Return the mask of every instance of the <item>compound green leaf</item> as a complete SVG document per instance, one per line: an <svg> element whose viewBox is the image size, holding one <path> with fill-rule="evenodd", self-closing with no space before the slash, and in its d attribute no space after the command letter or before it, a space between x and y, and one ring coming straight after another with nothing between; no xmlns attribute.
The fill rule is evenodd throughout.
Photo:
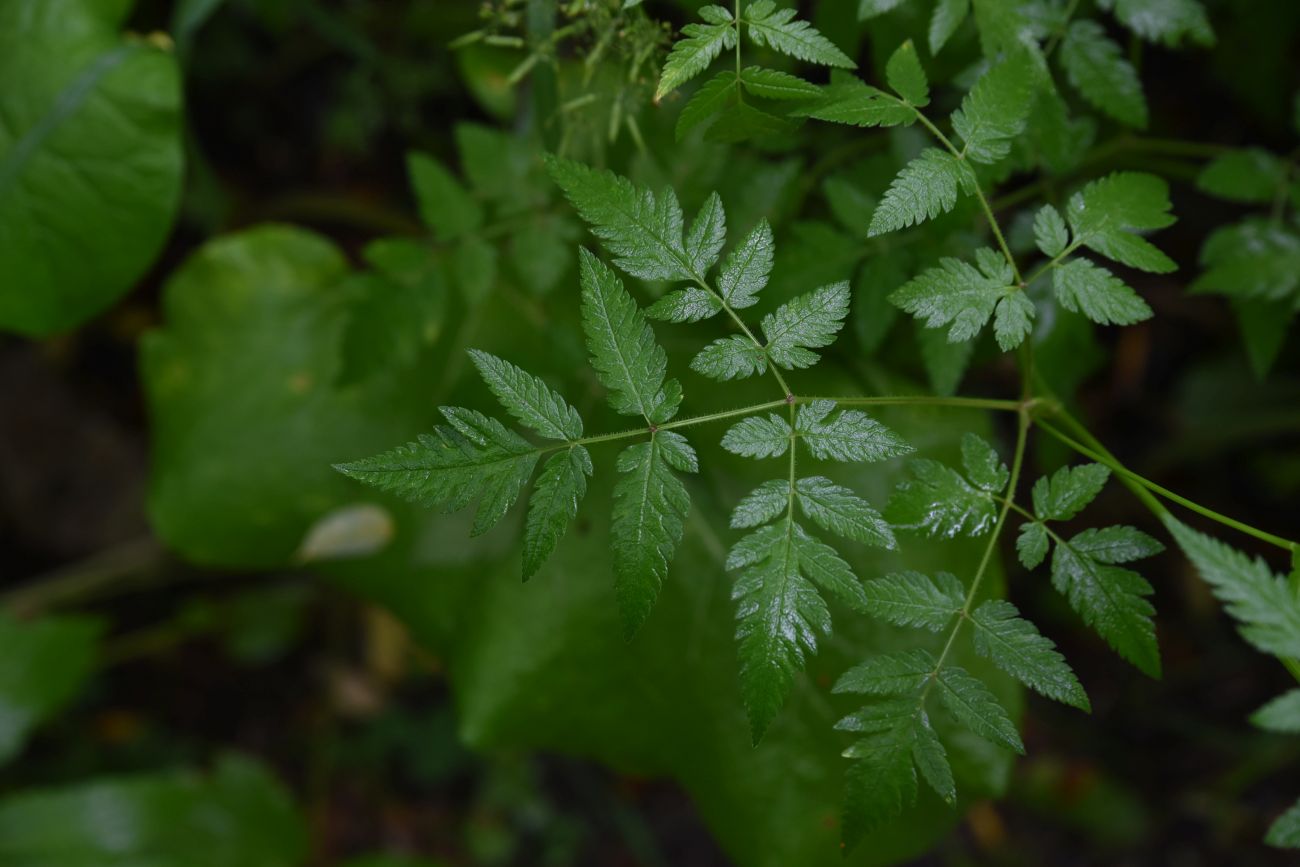
<svg viewBox="0 0 1300 867"><path fill-rule="evenodd" d="M1001 493L1006 487L1010 478L1009 470L992 445L986 440L974 433L965 433L961 441L962 461L968 479L983 490L996 494Z"/></svg>
<svg viewBox="0 0 1300 867"><path fill-rule="evenodd" d="M761 323L768 356L774 364L789 369L810 367L819 360L819 355L811 350L830 345L842 327L849 308L850 290L848 281L841 281L798 296L764 317Z"/></svg>
<svg viewBox="0 0 1300 867"><path fill-rule="evenodd" d="M874 655L862 663L846 671L837 681L831 692L836 693L854 693L879 696L891 696L906 695L916 692L934 672L939 664L937 658L928 650L917 648L907 650L891 651Z"/></svg>
<svg viewBox="0 0 1300 867"><path fill-rule="evenodd" d="M916 801L917 793L917 777L913 762L915 738L912 727L905 720L901 725L858 741L850 751L855 761L846 772L842 838L845 848L854 847L872 832L896 817Z"/></svg>
<svg viewBox="0 0 1300 867"><path fill-rule="evenodd" d="M1204 46L1213 45L1215 37L1204 8L1199 0L1101 0L1100 6L1112 10L1120 22L1138 36L1149 41L1162 43L1175 48L1185 39Z"/></svg>
<svg viewBox="0 0 1300 867"><path fill-rule="evenodd" d="M968 16L970 9L970 0L937 0L930 22L928 33L930 51L932 55L937 55Z"/></svg>
<svg viewBox="0 0 1300 867"><path fill-rule="evenodd" d="M180 77L175 56L154 41L120 35L125 6L88 0L66 0L55 6L40 0L9 0L0 9L0 144L0 328L34 336L66 331L106 308L143 276L163 246L179 202L183 172Z"/></svg>
<svg viewBox="0 0 1300 867"><path fill-rule="evenodd" d="M719 273L717 284L718 291L725 303L734 309L744 309L756 303L758 294L766 285L773 266L774 246L772 231L766 220L761 220L748 236L728 254Z"/></svg>
<svg viewBox="0 0 1300 867"><path fill-rule="evenodd" d="M1052 641L1041 635L1033 623L1020 617L1015 606L1004 600L989 600L978 607L971 615L976 651L989 658L1000 668L1042 695L1086 711L1090 710L1089 700L1077 678Z"/></svg>
<svg viewBox="0 0 1300 867"><path fill-rule="evenodd" d="M433 157L425 153L411 152L407 156L407 168L412 188L415 194L421 219L438 240L451 240L474 231L482 225L483 211L478 202L449 170Z"/></svg>
<svg viewBox="0 0 1300 867"><path fill-rule="evenodd" d="M1033 226L1036 244L1041 252L1046 256L1053 257L1059 256L1069 244L1069 234L1064 219L1056 208L1049 204L1043 206L1036 214Z"/></svg>
<svg viewBox="0 0 1300 867"><path fill-rule="evenodd" d="M1080 532L1071 541L1071 545L1078 551L1101 563L1119 564L1156 555L1164 550L1163 543L1132 527L1118 525L1104 528L1090 528Z"/></svg>
<svg viewBox="0 0 1300 867"><path fill-rule="evenodd" d="M1293 689L1274 699L1262 707L1251 716L1252 724L1265 730L1289 734L1300 734L1300 689Z"/></svg>
<svg viewBox="0 0 1300 867"><path fill-rule="evenodd" d="M788 479L776 479L764 483L740 501L732 512L730 526L735 529L743 529L756 527L773 520L789 508L790 488Z"/></svg>
<svg viewBox="0 0 1300 867"><path fill-rule="evenodd" d="M1129 325L1150 318L1153 314L1148 304L1130 287L1107 270L1085 259L1072 259L1054 267L1054 287L1057 298L1067 310L1081 313L1092 321L1101 324Z"/></svg>
<svg viewBox="0 0 1300 867"><path fill-rule="evenodd" d="M936 679L939 695L943 703L956 719L969 730L992 743L1009 748L1022 755L1026 751L1014 724L1003 706L983 682L959 666L946 665L937 672Z"/></svg>
<svg viewBox="0 0 1300 867"><path fill-rule="evenodd" d="M1071 23L1060 45L1062 65L1071 84L1094 107L1132 128L1145 129L1148 119L1147 104L1137 72L1124 57L1121 48L1107 36L1101 25L1093 21L1080 20Z"/></svg>
<svg viewBox="0 0 1300 867"><path fill-rule="evenodd" d="M816 99L821 96L821 89L816 85L788 73L756 66L751 66L741 72L740 79L746 90L758 97L779 100L801 100Z"/></svg>
<svg viewBox="0 0 1300 867"><path fill-rule="evenodd" d="M683 37L674 43L665 63L655 95L656 100L675 90L705 70L721 52L736 47L736 29L733 22L708 24L694 23L685 25L682 30Z"/></svg>
<svg viewBox="0 0 1300 867"><path fill-rule="evenodd" d="M651 319L676 323L694 323L713 316L722 310L722 305L717 296L701 288L693 286L671 292L658 300L644 312Z"/></svg>
<svg viewBox="0 0 1300 867"><path fill-rule="evenodd" d="M1036 516L1041 520L1070 520L1098 496L1110 477L1110 470L1103 465L1094 463L1071 467L1062 467L1049 477L1040 477L1032 488L1032 499Z"/></svg>
<svg viewBox="0 0 1300 867"><path fill-rule="evenodd" d="M908 465L913 478L898 485L884 512L885 518L895 527L915 530L933 536L955 537L961 535L980 536L991 528L996 516L995 504L988 494L970 483L960 474L942 463L926 459L916 459Z"/></svg>
<svg viewBox="0 0 1300 867"><path fill-rule="evenodd" d="M1244 222L1215 230L1202 248L1201 257L1204 273L1191 285L1194 292L1214 291L1239 299L1282 302L1300 310L1300 234L1265 219L1249 219Z"/></svg>
<svg viewBox="0 0 1300 867"><path fill-rule="evenodd" d="M1019 560L1026 569L1035 569L1043 562L1049 552L1050 542L1046 527L1040 522L1028 522L1021 525L1016 547Z"/></svg>
<svg viewBox="0 0 1300 867"><path fill-rule="evenodd" d="M711 194L702 206L685 237L685 250L695 273L706 274L717 261L726 238L725 214L720 197L716 192Z"/></svg>
<svg viewBox="0 0 1300 867"><path fill-rule="evenodd" d="M0 766L17 754L32 729L58 712L72 701L93 671L101 627L96 621L79 617L46 617L22 623L0 610L0 646L5 649L0 655Z"/></svg>
<svg viewBox="0 0 1300 867"><path fill-rule="evenodd" d="M479 350L470 350L471 357L488 387L501 404L520 422L544 437L559 440L573 440L582 437L583 423L576 410L539 378L500 358Z"/></svg>
<svg viewBox="0 0 1300 867"><path fill-rule="evenodd" d="M995 65L977 81L951 118L954 129L964 142L963 154L974 162L989 164L998 162L1009 154L1012 140L1023 132L1033 100L1031 85L1037 76L1023 53L1017 53Z"/></svg>
<svg viewBox="0 0 1300 867"><path fill-rule="evenodd" d="M915 47L910 39L900 45L891 56L886 65L886 78L890 87L912 106L923 107L929 104L929 83Z"/></svg>
<svg viewBox="0 0 1300 867"><path fill-rule="evenodd" d="M923 628L936 632L942 631L961 610L965 601L965 591L960 581L949 573L941 572L934 578L915 571L905 571L865 582L868 614L898 626Z"/></svg>
<svg viewBox="0 0 1300 867"><path fill-rule="evenodd" d="M874 213L867 235L872 237L921 223L952 210L956 205L959 190L971 188L973 181L969 174L969 169L949 153L933 148L928 148L907 164L891 184Z"/></svg>
<svg viewBox="0 0 1300 867"><path fill-rule="evenodd" d="M683 215L675 193L669 188L656 195L648 190L638 189L626 178L561 158L547 157L547 166L554 180L583 219L591 225L593 232L614 257L615 264L632 276L645 280L702 281L704 275L695 272L683 243Z"/></svg>
<svg viewBox="0 0 1300 867"><path fill-rule="evenodd" d="M819 459L852 462L876 462L909 453L915 449L887 427L858 410L843 410L831 416L837 404L829 400L818 400L800 407L796 417L795 432L812 454Z"/></svg>
<svg viewBox="0 0 1300 867"><path fill-rule="evenodd" d="M834 483L824 477L815 476L800 479L796 482L795 490L802 511L812 521L828 531L859 542L893 550L897 542L889 525L875 509L849 489ZM788 490L788 482L783 482L783 497Z"/></svg>
<svg viewBox="0 0 1300 867"><path fill-rule="evenodd" d="M915 122L917 118L916 110L855 77L844 75L833 75L831 83L820 90L820 97L816 103L798 107L793 114L797 116L805 116L824 121L868 128L907 125Z"/></svg>
<svg viewBox="0 0 1300 867"><path fill-rule="evenodd" d="M774 8L774 4L753 3L745 11L745 20L751 40L760 47L768 46L779 52L804 61L832 67L853 68L857 65L827 38L805 21L796 19L797 10L786 8Z"/></svg>
<svg viewBox="0 0 1300 867"><path fill-rule="evenodd" d="M1204 192L1225 200L1253 204L1267 204L1272 202L1287 179L1287 165L1272 153L1256 148L1249 148L1229 152L1213 160L1201 171L1196 180L1197 187Z"/></svg>
<svg viewBox="0 0 1300 867"><path fill-rule="evenodd" d="M1116 652L1151 677L1159 677L1161 665L1153 620L1154 608L1146 598L1153 592L1149 583L1133 571L1102 563L1074 548L1070 541L1057 544L1052 561L1052 581L1057 590L1066 596L1071 605L1087 624L1098 632Z"/></svg>
<svg viewBox="0 0 1300 867"><path fill-rule="evenodd" d="M583 446L578 445L553 455L546 463L536 481L529 502L523 541L523 579L527 580L535 574L554 550L568 526L576 517L579 505L586 492L587 479L593 471L590 455Z"/></svg>
<svg viewBox="0 0 1300 867"><path fill-rule="evenodd" d="M946 257L940 260L939 267L927 269L890 295L889 300L901 309L924 321L927 328L937 328L952 324L947 333L950 342L966 341L977 335L993 315L999 301L1019 291L1000 275L990 277L973 266L958 259Z"/></svg>
<svg viewBox="0 0 1300 867"><path fill-rule="evenodd" d="M666 576L669 564L681 539L689 505L689 496L683 484L672 471L697 472L697 457L683 436L671 431L658 431L648 442L630 446L619 455L617 469L626 475L615 486L611 528L611 546L614 554L615 586L626 636L634 635L650 614Z"/></svg>
<svg viewBox="0 0 1300 867"><path fill-rule="evenodd" d="M729 428L723 437L721 443L723 447L732 453L748 457L759 458L778 457L785 454L791 443L793 432L786 420L774 413L766 417L754 416L746 418Z"/></svg>
<svg viewBox="0 0 1300 867"><path fill-rule="evenodd" d="M682 141L690 131L715 119L734 103L738 94L738 79L733 71L722 71L699 87L682 108L675 129L675 137L678 142Z"/></svg>
<svg viewBox="0 0 1300 867"><path fill-rule="evenodd" d="M1278 818L1270 827L1264 840L1268 845L1280 848L1296 849L1300 848L1300 800Z"/></svg>
<svg viewBox="0 0 1300 867"><path fill-rule="evenodd" d="M767 368L767 354L747 337L733 335L715 340L698 353L691 363L691 369L711 379L726 381L748 377L765 372Z"/></svg>
<svg viewBox="0 0 1300 867"><path fill-rule="evenodd" d="M582 318L593 365L599 379L610 391L609 402L617 412L628 415L640 415L652 423L662 423L675 415L682 394L674 379L665 381L667 362L665 351L656 343L653 332L639 308L612 270L584 248L581 252Z"/></svg>

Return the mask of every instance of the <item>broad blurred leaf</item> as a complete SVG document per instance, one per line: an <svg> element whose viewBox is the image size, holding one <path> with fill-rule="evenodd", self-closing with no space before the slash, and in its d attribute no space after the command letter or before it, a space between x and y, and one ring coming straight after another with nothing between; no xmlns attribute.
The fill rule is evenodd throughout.
<svg viewBox="0 0 1300 867"><path fill-rule="evenodd" d="M87 619L70 617L49 617L29 622L21 622L0 611L0 766L17 753L31 729L63 708L76 694L90 675L95 659L100 628L96 622Z"/></svg>
<svg viewBox="0 0 1300 867"><path fill-rule="evenodd" d="M177 204L181 185L180 88L175 58L152 42L118 33L127 3L90 0L4 0L0 10L0 222L0 327L35 336L69 329L104 309L131 287L150 265L166 238Z"/></svg>

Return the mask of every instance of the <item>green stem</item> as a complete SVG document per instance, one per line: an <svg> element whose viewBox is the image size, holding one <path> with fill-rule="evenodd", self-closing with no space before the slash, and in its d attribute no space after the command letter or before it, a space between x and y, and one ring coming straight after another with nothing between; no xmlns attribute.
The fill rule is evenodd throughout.
<svg viewBox="0 0 1300 867"><path fill-rule="evenodd" d="M1126 468L1108 452L1091 448L1070 437L1047 422L1039 420L1038 425L1052 436L1081 455L1107 466L1122 479L1157 516L1162 518L1169 514L1168 509L1150 494L1156 494L1219 523L1289 552L1300 550L1300 544L1261 530L1194 502Z"/></svg>

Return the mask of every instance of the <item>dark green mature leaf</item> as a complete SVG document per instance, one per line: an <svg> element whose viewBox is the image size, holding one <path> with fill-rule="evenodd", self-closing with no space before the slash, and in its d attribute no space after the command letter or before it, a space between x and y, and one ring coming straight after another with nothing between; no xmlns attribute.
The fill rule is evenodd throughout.
<svg viewBox="0 0 1300 867"><path fill-rule="evenodd" d="M772 0L758 0L745 8L744 15L748 34L753 42L761 47L765 46L798 59L827 66L846 68L854 68L856 64L827 38L805 21L795 19L796 10L787 8L776 8Z"/></svg>
<svg viewBox="0 0 1300 867"><path fill-rule="evenodd" d="M1264 730L1290 734L1300 734L1300 689L1293 689L1274 699L1262 707L1251 716L1251 723Z"/></svg>
<svg viewBox="0 0 1300 867"><path fill-rule="evenodd" d="M1136 232L1166 228L1174 223L1166 181L1153 175L1135 172L1115 172L1086 186L1069 200L1066 215L1077 242L1113 260L1132 267L1156 273L1167 273L1176 269L1176 264L1157 248L1141 237Z"/></svg>
<svg viewBox="0 0 1300 867"><path fill-rule="evenodd" d="M1199 0L1100 0L1099 5L1113 11L1116 17L1129 29L1142 38L1174 47L1186 39L1201 45L1211 45L1216 41L1205 11Z"/></svg>
<svg viewBox="0 0 1300 867"><path fill-rule="evenodd" d="M730 12L718 6L711 6L709 10L717 10L720 16L725 16L725 20L717 23L689 23L682 28L683 37L675 42L666 60L655 95L656 101L704 71L722 51L734 48L736 43L736 28Z"/></svg>
<svg viewBox="0 0 1300 867"><path fill-rule="evenodd" d="M407 168L412 188L415 194L421 218L438 240L450 240L474 231L482 225L483 211L477 200L470 194L450 171L431 155L411 151L407 156Z"/></svg>
<svg viewBox="0 0 1300 867"><path fill-rule="evenodd" d="M1294 849L1300 848L1300 800L1278 818L1270 827L1265 839L1266 844L1276 847Z"/></svg>
<svg viewBox="0 0 1300 867"><path fill-rule="evenodd" d="M1059 256L1069 244L1069 233L1064 220L1059 211L1049 204L1043 206L1036 214L1034 222L1034 233L1037 246L1044 255L1051 257Z"/></svg>
<svg viewBox="0 0 1300 867"><path fill-rule="evenodd" d="M470 350L470 355L487 385L499 402L520 422L544 437L559 440L572 440L580 438L583 432L582 420L575 409L539 378L500 358L479 350Z"/></svg>
<svg viewBox="0 0 1300 867"><path fill-rule="evenodd" d="M916 158L907 164L891 184L876 210L868 231L870 237L918 224L952 210L956 205L959 189L969 190L973 188L974 181L967 167L949 153L933 148L927 148Z"/></svg>
<svg viewBox="0 0 1300 867"><path fill-rule="evenodd" d="M937 55L968 16L970 9L970 0L937 0L930 23L928 35L931 54Z"/></svg>
<svg viewBox="0 0 1300 867"><path fill-rule="evenodd" d="M763 373L767 370L767 356L764 350L747 337L734 335L715 340L698 353L691 363L691 368L702 375L720 381L726 381L743 378Z"/></svg>
<svg viewBox="0 0 1300 867"><path fill-rule="evenodd" d="M933 674L939 664L937 658L928 650L917 648L876 654L845 672L837 681L831 692L836 693L855 693L879 696L907 695L920 689L925 680Z"/></svg>
<svg viewBox="0 0 1300 867"><path fill-rule="evenodd" d="M1242 203L1266 204L1272 202L1287 179L1287 168L1285 163L1272 153L1258 148L1249 148L1229 152L1209 162L1198 176L1196 182L1199 189L1219 198Z"/></svg>
<svg viewBox="0 0 1300 867"><path fill-rule="evenodd" d="M818 638L830 634L831 616L821 595L800 570L799 551L791 528L784 523L766 526L747 537L748 544L736 544L728 558L727 568L740 571L732 596L737 600L737 633L742 697L750 720L753 739L756 744L782 706L792 684L795 673L803 669L806 657L816 652Z"/></svg>
<svg viewBox="0 0 1300 867"><path fill-rule="evenodd" d="M778 457L785 454L792 441L793 432L786 420L779 415L770 414L766 418L755 416L746 418L734 425L724 434L721 443L724 448L738 455L757 458Z"/></svg>
<svg viewBox="0 0 1300 867"><path fill-rule="evenodd" d="M723 300L733 309L742 309L757 303L757 295L766 285L773 266L774 244L771 229L766 220L761 220L747 237L728 254L718 275L717 289Z"/></svg>
<svg viewBox="0 0 1300 867"><path fill-rule="evenodd" d="M93 670L101 626L97 621L78 617L46 617L22 623L0 610L0 691L0 766L17 754L32 729L61 710L76 696Z"/></svg>
<svg viewBox="0 0 1300 867"><path fill-rule="evenodd" d="M607 250L615 256L615 264L632 276L647 280L702 281L703 275L695 271L683 243L683 215L675 194L669 187L657 196L649 190L638 189L626 178L561 158L547 157L547 167L552 177Z"/></svg>
<svg viewBox="0 0 1300 867"><path fill-rule="evenodd" d="M938 672L935 680L941 700L957 720L969 730L992 743L1009 748L1022 755L1025 751L1020 736L1005 709L984 683L961 667L954 665L946 665Z"/></svg>
<svg viewBox="0 0 1300 867"><path fill-rule="evenodd" d="M1000 668L1043 695L1086 711L1090 710L1089 700L1077 678L1051 640L1041 635L1033 623L1020 617L1015 606L1003 600L990 600L977 607L970 617L975 630L974 637L976 651L992 660Z"/></svg>
<svg viewBox="0 0 1300 867"><path fill-rule="evenodd" d="M422 434L418 440L371 458L336 465L336 469L348 476L427 507L441 507L450 512L464 508L476 499L480 500L472 531L473 535L481 534L496 524L511 506L530 477L538 458L538 450L495 420L475 411L456 407L441 407L441 412L449 424L436 426L432 434Z"/></svg>
<svg viewBox="0 0 1300 867"><path fill-rule="evenodd" d="M1049 550L1050 542L1046 527L1040 522L1026 522L1021 527L1016 546L1019 560L1026 569L1035 569L1043 562Z"/></svg>
<svg viewBox="0 0 1300 867"><path fill-rule="evenodd" d="M790 497L790 487L788 479L778 479L765 482L740 501L732 512L730 526L734 529L753 528L772 521L782 513L788 510Z"/></svg>
<svg viewBox="0 0 1300 867"><path fill-rule="evenodd" d="M961 535L979 536L991 529L996 516L995 503L986 492L973 485L954 470L941 463L926 459L916 459L909 464L913 478L898 485L884 512L885 517L894 527L916 530L932 536L954 537Z"/></svg>
<svg viewBox="0 0 1300 867"><path fill-rule="evenodd" d="M1072 85L1096 108L1128 126L1145 129L1148 118L1147 104L1137 72L1124 57L1121 48L1107 36L1101 25L1093 21L1080 20L1071 23L1060 46L1062 64Z"/></svg>
<svg viewBox="0 0 1300 867"><path fill-rule="evenodd" d="M853 462L875 462L910 453L914 448L888 428L857 410L843 410L829 418L836 406L833 400L817 400L800 407L796 417L795 429L798 436L814 456L820 459Z"/></svg>
<svg viewBox="0 0 1300 867"><path fill-rule="evenodd" d="M741 71L740 80L747 91L759 97L780 100L801 100L816 99L821 96L821 89L816 85L788 73L756 66L751 66Z"/></svg>
<svg viewBox="0 0 1300 867"><path fill-rule="evenodd" d="M980 77L952 117L953 128L964 142L963 154L974 162L988 164L996 163L1010 154L1011 140L1023 132L1032 102L1032 84L1037 78L1025 54L1017 53L993 66L987 73Z"/></svg>
<svg viewBox="0 0 1300 867"><path fill-rule="evenodd" d="M977 486L993 494L1001 493L1006 487L1010 479L1010 471L990 443L976 434L967 432L961 440L962 462L968 479Z"/></svg>
<svg viewBox="0 0 1300 867"><path fill-rule="evenodd" d="M700 86L682 108L675 129L675 137L678 142L682 141L690 131L713 120L736 101L738 94L738 79L733 71L722 71Z"/></svg>
<svg viewBox="0 0 1300 867"><path fill-rule="evenodd" d="M796 482L795 491L802 511L811 520L826 530L856 541L893 550L897 542L889 525L876 510L846 487L840 486L823 477L815 476L800 479ZM783 496L788 490L788 482L783 482Z"/></svg>
<svg viewBox="0 0 1300 867"><path fill-rule="evenodd" d="M789 369L810 367L819 360L819 355L811 350L830 345L842 327L849 308L850 292L848 281L841 281L798 296L764 317L761 324L765 338L767 355L775 365Z"/></svg>
<svg viewBox="0 0 1300 867"><path fill-rule="evenodd" d="M615 588L627 637L634 635L650 614L666 576L669 563L682 537L684 522L689 509L689 496L684 486L672 471L697 472L697 456L684 437L672 431L658 431L648 442L630 446L619 455L617 469L625 475L615 487L611 527L611 543L614 554Z"/></svg>
<svg viewBox="0 0 1300 867"><path fill-rule="evenodd" d="M831 83L821 89L818 101L795 109L795 116L805 116L828 122L847 124L867 128L907 125L916 122L918 112L912 107L901 103L896 99L855 77L833 74Z"/></svg>
<svg viewBox="0 0 1300 867"><path fill-rule="evenodd" d="M900 45L891 56L886 65L886 77L890 87L912 106L923 107L929 104L929 83L915 47L910 39Z"/></svg>
<svg viewBox="0 0 1300 867"><path fill-rule="evenodd" d="M1094 463L1071 467L1062 467L1049 477L1042 477L1037 480L1032 490L1032 499L1036 516L1041 520L1058 520L1063 521L1071 519L1096 498L1110 478L1110 470L1103 465Z"/></svg>
<svg viewBox="0 0 1300 867"><path fill-rule="evenodd" d="M1281 301L1300 311L1300 235L1267 219L1249 219L1241 223L1219 228L1210 237L1201 250L1201 262L1206 271L1192 284L1192 290L1198 292L1213 291L1241 299Z"/></svg>
<svg viewBox="0 0 1300 867"><path fill-rule="evenodd" d="M163 867L228 867L235 864L263 867L298 867L307 856L307 829L283 787L260 766L247 759L231 756L222 759L208 777L182 772L99 778L63 787L21 792L0 800L0 862L13 867Z"/></svg>
<svg viewBox="0 0 1300 867"><path fill-rule="evenodd" d="M1300 657L1300 599L1286 577L1274 574L1261 558L1252 558L1217 540L1193 530L1172 517L1165 517L1165 524L1188 558L1238 624L1239 631L1245 640L1263 652L1281 657Z"/></svg>
<svg viewBox="0 0 1300 867"><path fill-rule="evenodd" d="M176 56L152 41L120 34L127 5L89 0L65 0L54 7L41 0L12 0L0 5L0 104L0 274L0 328L34 336L68 330L113 303L148 269L164 243L179 201L183 173L181 91Z"/></svg>
<svg viewBox="0 0 1300 867"><path fill-rule="evenodd" d="M1089 528L1076 535L1071 541L1071 545L1078 551L1101 563L1112 564L1125 563L1155 555L1164 551L1163 543L1132 527L1117 525L1104 528Z"/></svg>
<svg viewBox="0 0 1300 867"><path fill-rule="evenodd" d="M708 197L685 235L684 246L692 268L695 273L706 274L716 263L726 239L726 226L724 209L720 198L716 192Z"/></svg>
<svg viewBox="0 0 1300 867"><path fill-rule="evenodd" d="M1133 571L1104 563L1075 548L1072 541L1057 543L1052 562L1052 581L1057 590L1066 596L1071 605L1081 616L1086 624L1092 627L1124 658L1152 677L1159 677L1161 668L1153 618L1155 610L1146 598L1153 592L1149 583Z"/></svg>
<svg viewBox="0 0 1300 867"><path fill-rule="evenodd" d="M650 423L659 424L671 419L680 403L681 391L675 380L665 380L667 361L665 352L655 341L654 334L637 305L613 271L584 248L581 252L582 307L583 325L594 368L602 383L610 390L609 402L616 411L628 415L641 415Z"/></svg>
<svg viewBox="0 0 1300 867"><path fill-rule="evenodd" d="M1131 288L1107 270L1085 259L1073 259L1054 268L1054 286L1057 298L1067 310L1081 313L1094 322L1101 324L1129 325L1150 318L1153 314L1148 304Z"/></svg>
<svg viewBox="0 0 1300 867"><path fill-rule="evenodd" d="M942 631L964 606L965 592L960 580L949 573L941 572L934 578L918 572L905 571L866 582L867 613L898 626L924 628L936 632Z"/></svg>
<svg viewBox="0 0 1300 867"><path fill-rule="evenodd" d="M553 455L547 462L538 477L530 498L523 540L523 579L527 580L535 574L554 550L570 522L576 517L579 505L586 492L587 478L593 471L590 455L584 446L577 445Z"/></svg>
<svg viewBox="0 0 1300 867"><path fill-rule="evenodd" d="M955 394L967 370L975 351L975 341L953 343L949 341L946 334L940 330L925 328L922 322L914 320L914 333L924 367L932 388L938 395L949 396Z"/></svg>
<svg viewBox="0 0 1300 867"><path fill-rule="evenodd" d="M694 323L713 316L724 308L716 295L701 288L692 286L669 293L661 298L645 311L646 315L653 319L677 323Z"/></svg>
<svg viewBox="0 0 1300 867"><path fill-rule="evenodd" d="M916 738L913 727L905 719L901 724L858 741L848 752L856 760L846 773L842 839L845 847L853 847L871 832L900 814L915 802L917 795L917 776L912 762Z"/></svg>
<svg viewBox="0 0 1300 867"><path fill-rule="evenodd" d="M890 301L905 311L924 321L928 328L937 328L951 324L948 333L949 342L959 342L971 339L983 328L999 306L999 302L1021 290L1011 284L1012 276L1001 269L990 275L961 260L946 257L941 259L939 267L926 270L891 294ZM1016 343L1003 348L1012 348L1020 342L1017 338Z"/></svg>

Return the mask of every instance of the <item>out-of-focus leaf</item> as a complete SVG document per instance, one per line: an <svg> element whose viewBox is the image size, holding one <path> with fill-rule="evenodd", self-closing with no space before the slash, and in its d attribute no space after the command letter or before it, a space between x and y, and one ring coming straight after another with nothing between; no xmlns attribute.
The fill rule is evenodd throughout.
<svg viewBox="0 0 1300 867"><path fill-rule="evenodd" d="M23 623L0 611L0 765L16 754L32 729L64 707L76 694L90 674L95 660L100 628L95 621L74 617L49 617Z"/></svg>

